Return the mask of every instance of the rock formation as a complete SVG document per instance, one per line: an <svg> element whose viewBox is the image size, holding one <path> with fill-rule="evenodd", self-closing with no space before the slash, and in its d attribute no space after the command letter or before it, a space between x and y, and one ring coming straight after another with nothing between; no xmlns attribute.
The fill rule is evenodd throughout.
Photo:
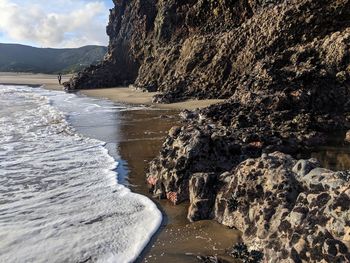
<svg viewBox="0 0 350 263"><path fill-rule="evenodd" d="M224 175L229 182L220 192L217 196L214 210L216 219L223 224L242 230L244 242L250 247L263 252L265 260L271 262L350 262L349 244L350 232L350 173L332 171L321 168L314 159L297 161L290 156L276 152L268 155L264 153L260 158L248 159L235 168L231 173Z"/></svg>
<svg viewBox="0 0 350 263"><path fill-rule="evenodd" d="M348 131L347 132L345 136L345 142L350 143L350 130Z"/></svg>
<svg viewBox="0 0 350 263"><path fill-rule="evenodd" d="M290 156L326 143L332 133L341 132L346 139L350 125L350 0L158 0L115 0L107 30L110 39L109 52L103 62L80 73L65 84L68 89L107 87L132 83L139 89L162 92L154 98L154 102L173 102L190 98L226 98L226 102L193 112L183 111L183 126L171 129L159 155L151 164L147 180L156 196L168 199L175 204L190 199L189 220L213 219L241 230L245 242L252 253L240 246L231 254L245 256L248 263L251 258L260 258L260 251L267 262L349 262L348 242L349 238L349 177L347 173L322 170L315 160L297 161Z"/></svg>
<svg viewBox="0 0 350 263"><path fill-rule="evenodd" d="M121 85L134 82L137 87L152 91L156 90L164 92L157 101L174 101L190 97L203 98L228 98L234 95L246 103L256 99L248 95L259 95L261 101L267 103L272 100L280 100L275 102L276 106L285 107L289 104L307 103L311 97L326 94L332 97L333 104L339 99L344 100L347 90L349 71L347 62L349 58L348 50L350 3L345 0L327 0L323 1L297 0L291 1L269 0L198 0L184 1L162 0L114 0L115 6L111 11L107 32L110 38L109 51L104 61L98 66L89 68L77 75L66 85L72 89L105 87ZM313 104L322 108L325 103L320 99ZM325 100L328 107L332 107L329 101Z"/></svg>

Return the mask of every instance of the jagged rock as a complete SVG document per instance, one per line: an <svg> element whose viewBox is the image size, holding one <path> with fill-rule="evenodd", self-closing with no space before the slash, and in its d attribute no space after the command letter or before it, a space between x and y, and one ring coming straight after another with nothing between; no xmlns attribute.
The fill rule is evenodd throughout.
<svg viewBox="0 0 350 263"><path fill-rule="evenodd" d="M242 161L251 157L258 157L264 152L269 153L275 151L280 151L288 153L296 153L307 148L325 143L325 131L334 129L334 119L331 115L327 117L319 116L312 116L312 118L300 118L298 127L291 121L286 121L286 116L293 119L293 114L286 112L277 112L271 113L265 110L256 110L254 106L243 108L238 104L234 108L230 102L210 107L195 114L184 113L185 117L190 115L183 127L176 127L171 130L163 145L160 155L151 163L148 178L149 183L154 186L154 193L164 191L164 197L169 193L173 203L178 203L189 199L189 181L194 173L214 173L218 174L229 171ZM300 173L304 175L316 165L310 163L310 165L301 164ZM321 127L315 125L317 117L323 123ZM202 114L206 118L201 118Z"/></svg>
<svg viewBox="0 0 350 263"><path fill-rule="evenodd" d="M258 263L262 262L264 256L261 252L254 250L250 250L249 252L249 248L243 243L239 243L235 245L234 245L231 251L230 250L230 255L235 258L240 260L240 262L245 263Z"/></svg>
<svg viewBox="0 0 350 263"><path fill-rule="evenodd" d="M99 64L95 66L91 66L80 72L74 76L67 82L63 83L65 89L69 91L78 89L101 88L117 86L126 86L134 82L138 74L138 72L143 55L140 51L141 46L147 47L141 44L146 38L146 36L151 29L150 21L154 20L156 14L155 1L137 0L138 1L120 0L113 0L115 7L110 10L109 22L106 29L110 39L107 53L103 61Z"/></svg>
<svg viewBox="0 0 350 263"><path fill-rule="evenodd" d="M350 258L348 243L350 227L350 183L344 179L336 172L318 168L312 169L305 177L293 172L293 168L298 162L290 156L277 152L255 159L249 159L238 165L231 175L231 181L217 197L215 207L216 220L224 224L242 230L244 242L251 248L263 252L266 262L348 262ZM309 161L304 160L307 166L315 166L314 160ZM233 197L236 202L234 209L229 204Z"/></svg>
<svg viewBox="0 0 350 263"><path fill-rule="evenodd" d="M208 219L213 217L213 207L215 200L216 194L217 176L214 174L207 174L199 173L195 174L190 178L189 187L190 204L188 216L189 221L196 221L204 219Z"/></svg>
<svg viewBox="0 0 350 263"><path fill-rule="evenodd" d="M221 257L215 256L197 256L198 262L203 263L233 263L233 261L231 260L226 259Z"/></svg>
<svg viewBox="0 0 350 263"><path fill-rule="evenodd" d="M225 171L230 169L241 160L240 154L245 151L230 137L225 137L225 130L222 130L221 133L213 133L210 125L205 128L201 129L197 127L179 128L174 128L170 130L169 135L163 145L159 158L153 161L150 166L150 170L147 176L148 183L154 187L154 193L164 190L164 195L175 204L189 199L189 182L193 173L216 173Z"/></svg>
<svg viewBox="0 0 350 263"><path fill-rule="evenodd" d="M292 170L294 173L300 176L304 176L309 173L309 172L315 168L320 166L320 165L316 159L311 159L309 160L299 160L295 165Z"/></svg>
<svg viewBox="0 0 350 263"><path fill-rule="evenodd" d="M75 76L66 86L73 89L115 86L135 82L135 86L152 91L162 91L154 101L172 102L192 97L199 98L226 98L233 97L244 104L252 103L275 104L270 107L285 108L311 103L313 107L321 109L339 108L343 104L347 104L349 77L348 59L350 2L346 0L330 1L304 0L285 1L207 0L181 1L165 0L122 0L114 1L115 6L111 11L107 32L110 38L109 51L104 61L96 67L91 67Z"/></svg>
<svg viewBox="0 0 350 263"><path fill-rule="evenodd" d="M350 143L350 130L348 131L347 132L345 136L345 141L348 143Z"/></svg>

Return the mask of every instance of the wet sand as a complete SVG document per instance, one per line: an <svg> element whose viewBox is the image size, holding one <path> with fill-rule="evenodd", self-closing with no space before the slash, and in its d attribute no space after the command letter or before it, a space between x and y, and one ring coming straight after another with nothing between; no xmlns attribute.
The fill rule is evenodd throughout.
<svg viewBox="0 0 350 263"><path fill-rule="evenodd" d="M150 244L145 250L138 262L152 262L157 263L162 262L173 263L184 262L182 263L198 262L196 255L210 255L215 254L225 258L225 251L239 240L239 232L221 225L214 221L209 220L191 223L186 220L188 205L186 202L179 205L175 206L166 200L153 200L158 204L164 215L164 221L158 233ZM148 164L158 153L165 136L170 128L178 122L177 111L165 110L139 110L137 111L128 111L124 112L120 115L121 119L119 153L125 162L123 162L124 170L128 170L127 182L128 186L134 191L143 194L152 198L145 182L145 174L148 168ZM234 262L231 258L227 258L228 262Z"/></svg>
<svg viewBox="0 0 350 263"><path fill-rule="evenodd" d="M43 74L21 73L16 73L0 72L0 84L11 84L32 85L39 85L39 86L43 85L45 89L56 90L62 90L62 85L61 87L58 83L57 76L55 75ZM72 75L63 75L62 78L62 83L68 80L71 76Z"/></svg>
<svg viewBox="0 0 350 263"><path fill-rule="evenodd" d="M210 100L190 100L183 102L168 104L157 104L152 102L152 98L157 92L144 92L136 90L131 87L117 87L115 88L107 88L84 90L79 91L79 93L89 96L99 98L108 99L118 103L137 104L149 105L149 106L166 109L188 109L188 110L205 107L224 101L212 99ZM14 73L0 72L0 84L16 84L39 85L43 85L45 89L58 90L62 90L64 86L58 85L57 75L22 73ZM73 75L64 75L62 78L62 83L68 80Z"/></svg>
<svg viewBox="0 0 350 263"><path fill-rule="evenodd" d="M117 88L95 89L85 90L81 90L80 93L89 96L100 98L105 98L117 102L125 103L130 104L142 104L164 109L185 109L192 110L198 108L203 108L213 104L219 103L225 100L217 100L213 99L207 100L190 100L182 102L167 104L156 104L152 102L152 97L158 93L154 92L145 92L135 89L131 87L119 87Z"/></svg>
<svg viewBox="0 0 350 263"><path fill-rule="evenodd" d="M117 136L117 151L120 156L118 171L123 178L119 178L120 182L126 184L132 191L151 197L145 181L145 177L150 161L157 156L161 148L162 143L169 129L178 123L178 109L199 107L203 107L207 102L200 104L192 104L188 102L173 106L171 110L162 108L147 108L140 110L125 111L120 113L120 119L114 130L118 130L118 136L94 127L89 128L92 133L103 132L104 141L115 141ZM196 255L217 255L227 259L227 262L235 262L230 258L226 257L226 250L230 249L239 239L239 232L228 228L210 220L190 223L186 219L188 206L186 202L176 206L165 200L157 200L153 199L163 213L164 219L159 230L150 243L139 257L138 262L150 262L185 263L198 262ZM44 88L57 90L62 88L56 82L56 77L51 75L37 74L9 74L0 73L0 84L16 84L39 85L45 84ZM135 104L142 104L153 105L146 102L144 97L137 95L130 95L129 92L133 94L138 91L126 91L130 96L136 96L138 100L120 100L114 91L123 89L117 88L112 89L92 90L83 94L99 98L108 98L114 101ZM144 96L150 96L146 93L137 92ZM64 75L64 79L69 78Z"/></svg>

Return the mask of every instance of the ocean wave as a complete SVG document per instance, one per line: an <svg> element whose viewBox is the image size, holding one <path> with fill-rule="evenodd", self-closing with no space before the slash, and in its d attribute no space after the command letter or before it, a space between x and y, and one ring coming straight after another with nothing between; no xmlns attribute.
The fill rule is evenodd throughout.
<svg viewBox="0 0 350 263"><path fill-rule="evenodd" d="M89 101L85 98L85 105L79 105L77 96L57 92L50 92L37 88L10 86L0 86L0 231L0 262L82 262L86 261L101 262L131 262L138 256L160 224L161 214L153 202L145 197L134 193L117 182L116 160L109 155L104 142L81 135L68 123L65 114L54 105L61 102L71 103L70 112L85 112L75 107L86 107L85 115L93 109L97 111L125 110L120 107L94 107L96 100Z"/></svg>

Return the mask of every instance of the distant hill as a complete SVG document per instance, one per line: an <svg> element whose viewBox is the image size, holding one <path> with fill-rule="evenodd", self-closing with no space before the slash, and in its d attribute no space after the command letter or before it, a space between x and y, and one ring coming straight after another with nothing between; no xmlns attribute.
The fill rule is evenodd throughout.
<svg viewBox="0 0 350 263"><path fill-rule="evenodd" d="M45 73L56 73L60 72L65 73L72 73L82 69L91 64L95 64L102 60L107 51L107 47L99 46L86 46L79 48L56 49L50 48L36 48L34 47L16 44L0 44L0 72L22 72Z"/></svg>

